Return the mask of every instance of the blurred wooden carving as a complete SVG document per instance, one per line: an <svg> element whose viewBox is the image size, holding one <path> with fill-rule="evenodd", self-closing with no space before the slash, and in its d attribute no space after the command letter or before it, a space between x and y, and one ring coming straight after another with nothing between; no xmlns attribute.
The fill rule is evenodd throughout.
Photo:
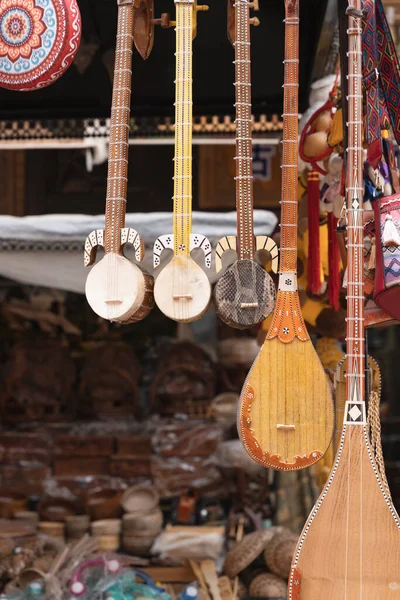
<svg viewBox="0 0 400 600"><path fill-rule="evenodd" d="M47 422L64 420L66 416L72 412L73 390L76 374L74 365L70 358L68 351L58 342L37 338L33 341L29 340L15 344L10 353L9 359L4 369L4 390L1 395L1 409L3 422L10 424L38 421Z"/></svg>
<svg viewBox="0 0 400 600"><path fill-rule="evenodd" d="M87 356L86 363L81 374L80 395L82 412L96 417L103 416L123 417L132 415L138 416L140 412L138 381L141 373L141 368L130 345L121 342L100 345Z"/></svg>
<svg viewBox="0 0 400 600"><path fill-rule="evenodd" d="M1 183L0 206L0 214L6 215L21 216L25 215L25 152L20 150L15 151L0 151L0 171Z"/></svg>
<svg viewBox="0 0 400 600"><path fill-rule="evenodd" d="M216 208L231 209L235 208L235 145L201 145L199 149L199 170L198 174L199 204L200 209ZM280 156L276 145L258 145L254 138L253 159L254 181L253 185L254 193L254 206L262 208L279 206L281 183Z"/></svg>

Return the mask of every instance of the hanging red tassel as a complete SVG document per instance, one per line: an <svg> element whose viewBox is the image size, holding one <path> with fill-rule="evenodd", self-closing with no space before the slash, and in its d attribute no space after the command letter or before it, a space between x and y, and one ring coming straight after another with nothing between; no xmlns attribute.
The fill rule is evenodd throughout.
<svg viewBox="0 0 400 600"><path fill-rule="evenodd" d="M328 213L328 263L329 267L328 290L329 304L337 311L339 308L340 274L339 259L340 254L339 251L339 247L336 234L338 220L333 213Z"/></svg>
<svg viewBox="0 0 400 600"><path fill-rule="evenodd" d="M308 204L308 257L307 272L308 288L311 293L316 294L320 294L321 290L321 277L320 254L320 237L319 204L320 198L319 175L317 171L313 169L308 174L307 190Z"/></svg>

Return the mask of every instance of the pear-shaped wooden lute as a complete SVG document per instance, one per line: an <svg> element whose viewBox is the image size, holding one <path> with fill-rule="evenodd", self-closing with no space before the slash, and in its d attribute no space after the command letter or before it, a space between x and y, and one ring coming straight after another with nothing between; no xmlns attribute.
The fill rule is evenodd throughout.
<svg viewBox="0 0 400 600"><path fill-rule="evenodd" d="M328 480L307 521L299 540L292 565L289 583L289 600L394 600L400 596L400 522L386 486L383 466L375 461L367 429L365 395L364 286L363 264L364 260L363 206L362 65L361 59L362 9L361 0L353 0L355 6L348 6L348 62L349 66L348 123L348 152L346 182L348 225L347 341L346 398L343 429L337 454Z"/></svg>
<svg viewBox="0 0 400 600"><path fill-rule="evenodd" d="M264 466L282 470L292 470L306 467L318 461L328 448L332 437L334 422L333 404L326 375L307 332L301 311L297 285L297 238L298 216L297 184L298 176L298 82L299 0L286 0L285 38L284 115L282 181L280 271L277 300L270 328L265 341L250 371L241 394L238 415L238 431L245 448L253 459Z"/></svg>

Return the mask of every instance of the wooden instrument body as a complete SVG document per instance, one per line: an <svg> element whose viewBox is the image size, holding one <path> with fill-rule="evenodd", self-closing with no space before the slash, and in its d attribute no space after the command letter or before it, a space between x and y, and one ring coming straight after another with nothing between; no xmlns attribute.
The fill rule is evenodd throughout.
<svg viewBox="0 0 400 600"><path fill-rule="evenodd" d="M338 453L329 480L308 519L299 540L294 557L289 584L289 600L335 600L342 599L353 600L368 599L391 600L400 596L400 526L399 519L390 499L385 493L370 448L366 426L344 426Z"/></svg>
<svg viewBox="0 0 400 600"><path fill-rule="evenodd" d="M153 293L154 279L137 265L130 262L123 254L124 245L128 243L134 247L136 261L142 261L144 254L144 246L140 236L136 230L125 227L129 146L129 129L133 41L135 36L139 45L143 47L144 25L140 20L135 26L134 13L136 8L147 24L147 35L151 37L152 27L149 19L148 10L152 15L152 0L118 0L118 17L116 51L111 114L105 222L105 229L92 231L85 243L84 265L88 266L94 263L98 246L104 246L105 254L101 261L92 268L86 282L85 292L88 302L94 311L102 318L121 323L131 323L143 319L154 305ZM143 48L143 56L147 58L151 46ZM147 22L142 13L147 17Z"/></svg>
<svg viewBox="0 0 400 600"><path fill-rule="evenodd" d="M0 5L0 55L2 59L0 69L0 86L8 89L22 91L30 91L40 89L53 83L71 66L79 47L82 27L79 8L76 0L49 0L45 3L37 0L1 0Z"/></svg>
<svg viewBox="0 0 400 600"><path fill-rule="evenodd" d="M272 312L275 301L275 286L271 276L259 265L255 261L246 259L239 259L225 271L218 281L214 289L214 299L217 313L224 323L234 328L243 329L251 327L265 319Z"/></svg>
<svg viewBox="0 0 400 600"><path fill-rule="evenodd" d="M152 292L154 281L152 277L137 265L128 260L125 256L113 253L108 253L93 267L87 278L85 289L87 301L95 313L104 319L122 323L131 323L143 319L150 311L153 306Z"/></svg>
<svg viewBox="0 0 400 600"><path fill-rule="evenodd" d="M214 300L217 313L224 323L234 328L241 329L249 328L267 318L274 308L276 295L275 286L271 276L257 263L252 259L239 258L236 262L229 266L219 279L214 289ZM255 250L267 250L270 254L272 262L272 271L277 274L278 268L278 248L273 239L267 236L256 236ZM233 236L227 236L220 240L216 248L216 269L218 273L222 267L222 256L225 251L237 250L237 238Z"/></svg>
<svg viewBox="0 0 400 600"><path fill-rule="evenodd" d="M271 325L265 341L250 371L242 391L238 412L238 431L245 448L253 459L266 467L281 470L293 470L303 468L315 463L324 455L330 444L334 425L333 404L326 375L310 339L302 316L297 288L297 237L298 215L297 185L298 165L298 53L299 17L297 0L286 0L285 59L283 161L282 167L281 236L280 271L277 299Z"/></svg>
<svg viewBox="0 0 400 600"><path fill-rule="evenodd" d="M271 277L255 260L255 252L260 249L266 249L270 252L272 260L272 269L276 274L278 267L278 251L276 243L268 236L258 236L254 239L253 206L252 132L251 101L251 74L250 23L258 24L258 20L249 18L249 8L258 8L258 3L238 2L228 1L228 36L235 49L235 77L236 101L235 105L236 115L236 178L237 237L227 236L220 240L216 249L216 269L218 274L222 266L221 258L224 252L230 250L237 250L238 260L228 267L217 283L214 290L214 300L216 312L224 323L234 328L241 329L251 328L266 318L273 310L276 296L275 287Z"/></svg>
<svg viewBox="0 0 400 600"><path fill-rule="evenodd" d="M171 261L162 269L155 282L154 289L154 296L157 305L164 314L171 319L180 322L191 322L197 320L206 312L211 300L211 286L208 277L201 267L189 256L182 254L173 257Z"/></svg>
<svg viewBox="0 0 400 600"><path fill-rule="evenodd" d="M211 268L211 246L209 240L202 235L192 233L192 123L193 119L192 94L192 41L196 34L196 13L209 7L198 6L196 0L175 0L176 10L176 63L175 132L173 234L160 236L155 242L153 252L153 263L155 268L159 267L161 253L166 249L173 249L174 257L161 271L157 277L154 290L156 303L159 309L168 317L179 322L191 322L200 318L208 308L211 297L211 286L207 275L191 256L191 251L196 248L200 248L204 251L205 267Z"/></svg>
<svg viewBox="0 0 400 600"><path fill-rule="evenodd" d="M363 160L362 77L361 44L363 11L361 0L355 0L347 7L349 41L347 54L349 67L348 118L348 151L346 186L348 230L348 265L346 343L346 397L343 426L339 447L329 478L303 529L294 557L289 582L289 600L335 600L339 599L352 600L376 599L385 600L400 598L400 521L388 494L382 464L377 465L371 446L367 426L365 392L364 258L363 203Z"/></svg>

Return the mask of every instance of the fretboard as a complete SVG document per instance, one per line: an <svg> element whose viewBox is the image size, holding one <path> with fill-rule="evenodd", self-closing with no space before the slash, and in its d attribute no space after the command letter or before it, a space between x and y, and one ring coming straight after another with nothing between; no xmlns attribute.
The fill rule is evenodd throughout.
<svg viewBox="0 0 400 600"><path fill-rule="evenodd" d="M362 23L362 18L349 15L348 24L348 95L347 99L348 107L348 134L346 192L348 229L347 314L347 400L352 401L356 396L360 402L364 400L365 379L364 334L364 238L362 214L363 210L363 150L362 129L363 125L362 104L362 59L361 55ZM356 10L361 11L361 0L352 0L352 4Z"/></svg>
<svg viewBox="0 0 400 600"><path fill-rule="evenodd" d="M297 239L298 217L298 116L299 54L299 0L286 0L285 29L284 91L283 134L281 208L280 272L297 272Z"/></svg>
<svg viewBox="0 0 400 600"><path fill-rule="evenodd" d="M192 52L193 14L194 0L176 0L176 69L175 126L174 188L174 215L173 222L174 244L174 254L189 254L190 248L190 236L192 224L192 94Z"/></svg>
<svg viewBox="0 0 400 600"><path fill-rule="evenodd" d="M235 24L236 38L234 42L235 51L236 125L236 198L237 220L237 251L240 259L253 259L254 255L253 197L252 141L251 98L251 62L249 8L249 0L235 0Z"/></svg>
<svg viewBox="0 0 400 600"><path fill-rule="evenodd" d="M106 205L105 226L105 238L104 242L105 252L119 253L121 244L121 230L125 225L128 166L130 106L132 69L133 23L133 0L118 0L118 18L112 102L111 113Z"/></svg>

